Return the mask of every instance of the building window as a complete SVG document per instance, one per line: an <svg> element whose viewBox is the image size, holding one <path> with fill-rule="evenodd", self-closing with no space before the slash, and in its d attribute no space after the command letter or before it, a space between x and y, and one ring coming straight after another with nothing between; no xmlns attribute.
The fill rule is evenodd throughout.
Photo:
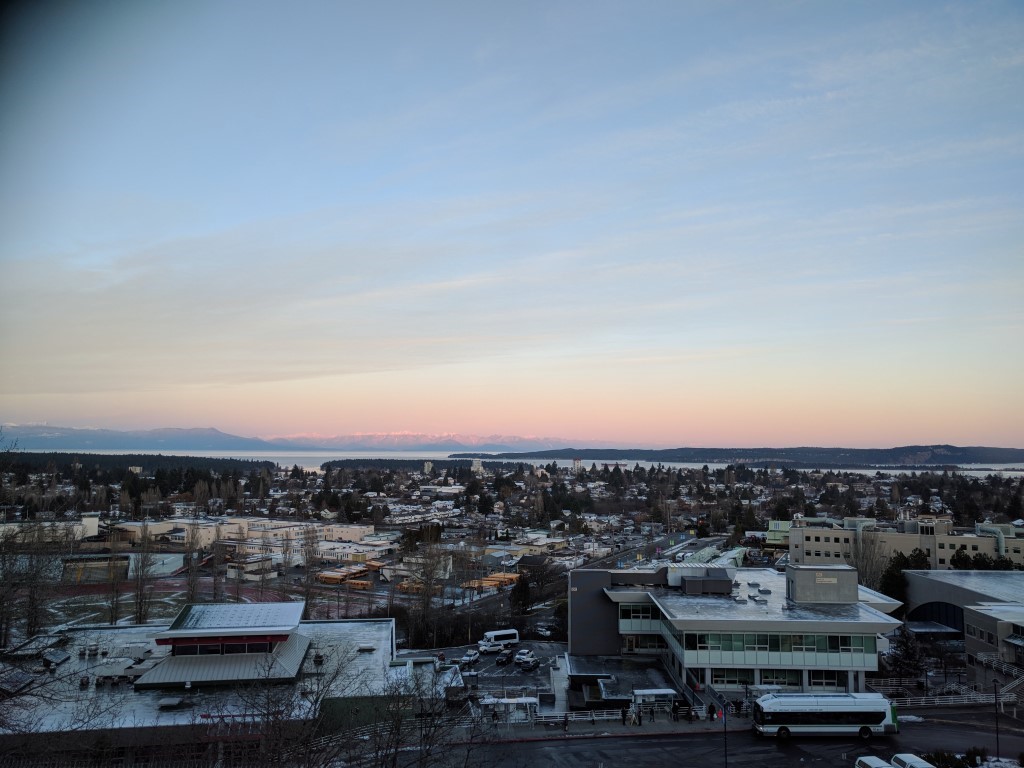
<svg viewBox="0 0 1024 768"><path fill-rule="evenodd" d="M978 545L974 544L975 545L971 545L971 551L978 551Z"/></svg>
<svg viewBox="0 0 1024 768"><path fill-rule="evenodd" d="M939 557L938 562L940 565L944 565L946 562L945 558L940 558Z"/></svg>
<svg viewBox="0 0 1024 768"><path fill-rule="evenodd" d="M625 620L640 620L645 619L649 620L653 618L653 606L640 604L624 604L620 606L620 619Z"/></svg>
<svg viewBox="0 0 1024 768"><path fill-rule="evenodd" d="M802 677L801 670L793 669L766 669L761 671L761 685L768 685L791 686L798 686L802 684Z"/></svg>
<svg viewBox="0 0 1024 768"><path fill-rule="evenodd" d="M812 669L809 672L809 683L810 687L822 687L835 688L841 685L845 687L846 677L846 673L838 670ZM840 683L840 677L842 677L842 683Z"/></svg>
<svg viewBox="0 0 1024 768"><path fill-rule="evenodd" d="M754 684L754 670L743 668L712 668L711 672L712 678L712 684L716 686L730 686L734 687Z"/></svg>

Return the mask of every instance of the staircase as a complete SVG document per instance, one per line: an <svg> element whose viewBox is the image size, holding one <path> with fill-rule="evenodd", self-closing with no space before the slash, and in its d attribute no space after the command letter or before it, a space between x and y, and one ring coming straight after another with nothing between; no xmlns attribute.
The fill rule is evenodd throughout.
<svg viewBox="0 0 1024 768"><path fill-rule="evenodd" d="M1004 661L995 653L978 653L976 658L983 666L987 666L1013 679L1000 688L1000 694L1013 692L1024 685L1024 669L1008 663Z"/></svg>

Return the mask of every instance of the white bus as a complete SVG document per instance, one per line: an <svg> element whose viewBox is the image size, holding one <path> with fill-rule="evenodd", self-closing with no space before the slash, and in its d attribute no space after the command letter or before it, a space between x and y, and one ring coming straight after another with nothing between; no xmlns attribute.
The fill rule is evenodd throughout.
<svg viewBox="0 0 1024 768"><path fill-rule="evenodd" d="M800 733L831 735L855 734L866 740L875 734L890 734L899 732L895 705L879 693L824 693L819 694L766 694L755 701L753 708L753 727L756 735L774 735L781 739Z"/></svg>
<svg viewBox="0 0 1024 768"><path fill-rule="evenodd" d="M515 629L486 631L478 645L482 652L498 651L505 647L516 645L519 643L519 632Z"/></svg>

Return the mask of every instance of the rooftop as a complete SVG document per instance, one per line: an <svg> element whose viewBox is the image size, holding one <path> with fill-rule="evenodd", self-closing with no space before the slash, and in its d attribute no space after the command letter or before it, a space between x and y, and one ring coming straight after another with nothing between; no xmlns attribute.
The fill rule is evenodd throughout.
<svg viewBox="0 0 1024 768"><path fill-rule="evenodd" d="M1010 603L1024 602L1024 572L1018 571L931 570L914 570L905 572L931 580L941 585L947 585L970 590L985 596L984 599Z"/></svg>
<svg viewBox="0 0 1024 768"><path fill-rule="evenodd" d="M379 693L384 688L394 654L394 624L392 619L302 622L287 643L281 643L276 654L250 654L172 657L166 647L155 644L154 631L165 630L165 626L89 627L71 630L59 639L70 656L51 671L29 670L41 695L23 697L23 716L37 723L39 732L64 731L72 728L137 727L187 725L227 715L247 714L247 694L255 683L282 681L278 674L291 676L281 687L283 698L300 702L306 700L297 692L321 684L329 691L327 698ZM186 687L185 683L205 679L210 687ZM256 674L248 679L234 677L241 674Z"/></svg>
<svg viewBox="0 0 1024 768"><path fill-rule="evenodd" d="M245 635L256 633L289 633L298 627L302 615L304 604L300 602L267 603L192 604L185 607L166 630L156 636L161 638Z"/></svg>
<svg viewBox="0 0 1024 768"><path fill-rule="evenodd" d="M846 623L876 623L875 631L887 632L901 623L872 607L866 602L876 602L878 594L867 590L861 597L864 602L846 604L806 603L795 603L787 599L785 575L772 569L753 569L745 568L736 570L731 595L702 595L688 594L672 587L618 586L606 591L614 601L616 594L646 592L670 620L692 626L698 623L720 621L754 623L787 621Z"/></svg>

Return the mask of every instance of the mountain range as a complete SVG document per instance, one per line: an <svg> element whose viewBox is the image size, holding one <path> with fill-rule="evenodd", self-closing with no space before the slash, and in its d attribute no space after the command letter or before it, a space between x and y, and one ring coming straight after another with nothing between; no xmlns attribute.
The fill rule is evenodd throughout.
<svg viewBox="0 0 1024 768"><path fill-rule="evenodd" d="M569 447L570 441L558 439L509 436L438 435L407 433L342 435L327 437L303 435L268 439L236 436L213 428L170 428L124 431L104 429L84 429L44 425L21 425L7 424L2 427L3 443L11 444L18 450L41 451L126 451L157 452L180 451L341 451L354 452L377 451L385 452L408 451L443 452L470 451L495 452L547 450Z"/></svg>
<svg viewBox="0 0 1024 768"><path fill-rule="evenodd" d="M749 466L772 464L796 467L911 467L1013 464L1024 467L1024 449L991 447L939 445L867 449L832 447L761 448L691 448L651 449L612 447L589 447L579 442L561 439L509 436L437 435L408 433L340 435L331 437L301 436L266 439L236 436L213 428L174 428L128 431L11 424L2 426L0 447L17 450L64 452L115 451L149 453L221 451L258 452L323 451L354 452L446 452L457 458L481 457L491 459L563 459L569 456L587 461L635 461L679 463L745 464Z"/></svg>

